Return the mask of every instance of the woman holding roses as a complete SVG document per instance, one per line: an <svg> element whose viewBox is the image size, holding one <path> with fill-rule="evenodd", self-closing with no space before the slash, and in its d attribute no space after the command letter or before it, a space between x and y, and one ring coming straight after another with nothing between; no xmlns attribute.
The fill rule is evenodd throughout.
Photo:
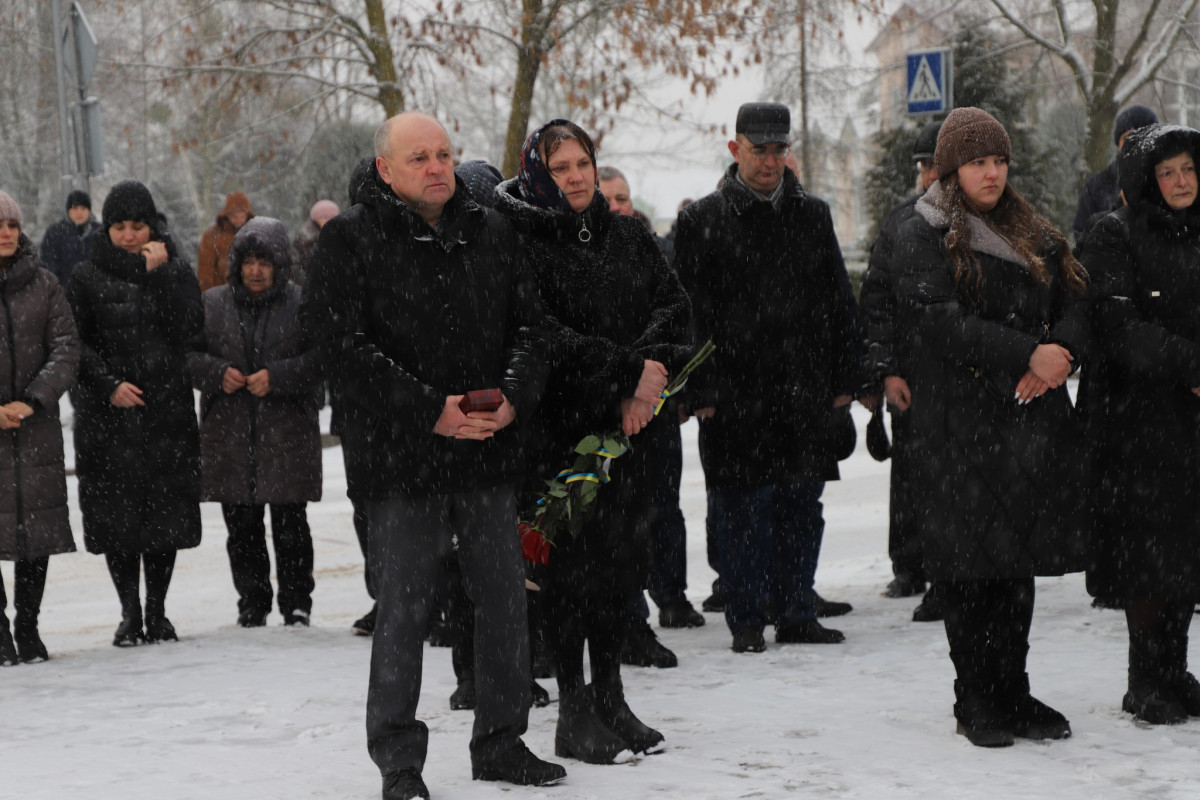
<svg viewBox="0 0 1200 800"><path fill-rule="evenodd" d="M595 148L587 133L570 121L554 119L534 131L523 145L519 175L496 188L496 209L514 222L535 273L555 345L552 372L532 428L527 499L543 489L545 480L573 461L575 446L586 436L621 428L627 435L654 436L662 422L653 411L670 375L687 361L690 302L644 226L633 218L612 214L597 187ZM626 704L620 674L620 655L626 628L626 599L645 585L649 559L649 449L637 444L612 463L611 482L603 486L579 536L559 535L540 578L547 639L556 659L560 701L555 753L593 763L613 763L626 751L649 752L661 748L664 736L640 722ZM585 685L583 661L584 642L588 645L592 684Z"/></svg>

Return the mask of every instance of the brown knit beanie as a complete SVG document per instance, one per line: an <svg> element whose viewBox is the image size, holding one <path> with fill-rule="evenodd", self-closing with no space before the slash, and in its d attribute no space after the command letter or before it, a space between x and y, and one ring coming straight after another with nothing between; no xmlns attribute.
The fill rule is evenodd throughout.
<svg viewBox="0 0 1200 800"><path fill-rule="evenodd" d="M5 192L0 191L0 220L12 220L16 221L19 227L23 228L23 220L21 210L17 202Z"/></svg>
<svg viewBox="0 0 1200 800"><path fill-rule="evenodd" d="M961 166L975 159L991 155L1001 155L1007 159L1011 157L1011 144L1005 128L989 112L973 107L954 108L943 123L937 138L937 144L934 156L934 163L939 180L954 172Z"/></svg>

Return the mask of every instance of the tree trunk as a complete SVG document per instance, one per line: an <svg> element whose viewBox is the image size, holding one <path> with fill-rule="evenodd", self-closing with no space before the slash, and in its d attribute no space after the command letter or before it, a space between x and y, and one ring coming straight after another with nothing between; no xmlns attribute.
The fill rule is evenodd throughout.
<svg viewBox="0 0 1200 800"><path fill-rule="evenodd" d="M1088 105L1088 133L1084 146L1084 157L1089 171L1093 173L1103 170L1109 162L1112 151L1112 128L1117 109L1115 102L1109 98L1092 98Z"/></svg>
<svg viewBox="0 0 1200 800"><path fill-rule="evenodd" d="M379 94L378 99L388 119L405 110L405 98L398 79L394 54L388 35L385 13L382 0L364 0L365 9L370 33L368 39L365 43L371 54L372 60L370 70L379 85Z"/></svg>
<svg viewBox="0 0 1200 800"><path fill-rule="evenodd" d="M800 82L801 142L801 151L799 164L801 172L800 178L803 185L811 191L810 181L812 177L811 160L811 151L808 118L808 88L807 49L807 0L801 0L799 13L800 17Z"/></svg>
<svg viewBox="0 0 1200 800"><path fill-rule="evenodd" d="M514 177L519 169L520 151L526 137L531 113L534 89L544 55L543 44L545 22L542 18L542 0L523 0L523 13L520 48L518 54L509 119L506 133L504 155L501 171L506 178Z"/></svg>

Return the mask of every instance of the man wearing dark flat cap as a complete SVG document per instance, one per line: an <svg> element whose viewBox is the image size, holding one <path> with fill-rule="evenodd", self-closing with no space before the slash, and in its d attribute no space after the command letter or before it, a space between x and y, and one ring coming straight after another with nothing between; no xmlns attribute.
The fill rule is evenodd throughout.
<svg viewBox="0 0 1200 800"><path fill-rule="evenodd" d="M740 106L734 139L727 144L734 160L717 191L684 209L678 222L676 267L692 298L698 341L711 338L718 348L708 363L691 378L683 401L700 422L700 449L708 493L708 521L716 539L725 612L735 652L756 653L765 650L764 627L773 624L777 644L841 642L843 634L820 625L813 583L824 526L820 498L826 481L838 478L835 416L843 413L860 385L858 325L845 268L827 204L807 193L784 163L790 150L790 112L782 104L754 102Z"/></svg>

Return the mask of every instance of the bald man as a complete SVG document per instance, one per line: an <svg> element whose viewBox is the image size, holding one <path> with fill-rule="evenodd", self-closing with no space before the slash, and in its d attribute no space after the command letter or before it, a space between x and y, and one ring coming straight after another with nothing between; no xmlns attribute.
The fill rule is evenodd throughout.
<svg viewBox="0 0 1200 800"><path fill-rule="evenodd" d="M306 327L326 355L330 379L343 399L347 477L365 502L378 608L373 644L367 706L368 749L383 776L383 800L430 797L422 777L428 742L428 727L416 717L422 670L423 639L440 561L456 539L465 588L475 606L475 672L478 683L471 747L472 778L542 786L563 780L566 770L532 755L520 739L527 726L530 679L523 566L513 488L520 475L520 429L530 418L546 379L545 338L536 288L509 223L458 189L449 134L435 118L410 111L387 120L375 133L376 164L356 195L356 205L323 226L312 259L303 315ZM500 405L473 410L462 402L469 391L500 389Z"/></svg>

